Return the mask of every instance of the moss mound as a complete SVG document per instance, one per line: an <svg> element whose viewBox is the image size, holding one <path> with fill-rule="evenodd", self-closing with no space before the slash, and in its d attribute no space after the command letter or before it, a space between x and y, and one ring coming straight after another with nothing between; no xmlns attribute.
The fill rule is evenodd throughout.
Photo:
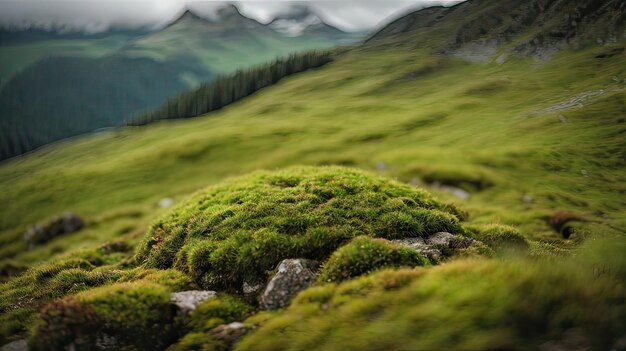
<svg viewBox="0 0 626 351"><path fill-rule="evenodd" d="M551 266L533 260L513 261L491 260L467 261L463 260L428 269L415 269L387 270L338 284L328 284L311 288L301 293L284 312L265 319L253 317L247 322L255 322L261 325L236 345L235 350L277 351L284 350L498 350L577 349L608 350L619 344L626 328L625 285L612 275L593 276L593 271L556 263Z"/></svg>
<svg viewBox="0 0 626 351"><path fill-rule="evenodd" d="M95 287L112 283L120 279L136 279L133 271L125 272L118 269L120 264L133 253L126 246L106 244L96 249L86 249L64 255L47 263L38 265L5 283L0 285L0 343L4 343L11 336L22 334L33 321L38 310L51 300L80 292ZM145 270L145 275L151 271Z"/></svg>
<svg viewBox="0 0 626 351"><path fill-rule="evenodd" d="M424 266L429 264L429 260L413 249L397 245L383 239L378 239L362 236L354 239L349 243L336 250L325 264L318 279L322 282L326 282L341 281L358 276L369 273L375 270L387 267L407 267Z"/></svg>
<svg viewBox="0 0 626 351"><path fill-rule="evenodd" d="M171 292L179 289L188 281L182 273L173 271L164 271L145 275L143 279L130 282L123 282L91 289L50 303L43 309L31 336L31 345L34 350L60 350L70 348L81 350L98 349L112 350L123 349L144 350L158 350L163 349L176 340L181 327L176 319L176 310L170 299Z"/></svg>
<svg viewBox="0 0 626 351"><path fill-rule="evenodd" d="M197 193L170 213L152 225L138 251L137 260L147 267L162 268L174 267L189 273L205 288L240 290L244 281L250 283L266 282L267 275L282 259L298 257L324 261L339 246L360 235L391 239L426 236L442 231L462 233L459 223L460 212L453 207L439 202L424 191L385 178L369 175L358 170L335 167L302 167L273 172L257 172L247 176L230 180Z"/></svg>
<svg viewBox="0 0 626 351"><path fill-rule="evenodd" d="M510 226L498 224L489 224L487 225L480 225L470 226L466 229L477 239L481 241L497 252L515 250L525 250L529 249L530 245L529 241L515 228Z"/></svg>

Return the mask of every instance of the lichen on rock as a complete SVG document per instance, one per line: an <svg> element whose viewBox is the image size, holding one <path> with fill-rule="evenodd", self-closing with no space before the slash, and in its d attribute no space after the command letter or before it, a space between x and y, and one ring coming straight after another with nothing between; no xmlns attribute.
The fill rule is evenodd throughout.
<svg viewBox="0 0 626 351"><path fill-rule="evenodd" d="M266 309L278 309L286 306L297 293L312 285L315 281L316 277L315 269L320 265L315 261L299 259L287 259L282 261L278 266L275 275L271 278L262 295L262 306Z"/></svg>

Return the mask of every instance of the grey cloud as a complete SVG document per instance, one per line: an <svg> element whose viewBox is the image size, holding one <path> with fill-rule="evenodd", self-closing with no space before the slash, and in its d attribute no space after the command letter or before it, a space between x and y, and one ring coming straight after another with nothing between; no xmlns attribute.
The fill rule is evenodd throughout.
<svg viewBox="0 0 626 351"><path fill-rule="evenodd" d="M78 29L94 32L104 30L112 26L149 26L158 27L170 21L185 8L189 8L207 17L212 17L220 6L224 6L225 2L217 1L153 0L75 0L71 1L57 0L0 0L0 25L7 27L26 27L33 26ZM288 11L295 4L305 3L330 23L346 30L358 30L373 29L395 15L432 4L442 4L449 5L460 2L456 0L391 0L387 1L361 0L309 1L248 1L235 2L243 14L264 23L270 21L276 14Z"/></svg>

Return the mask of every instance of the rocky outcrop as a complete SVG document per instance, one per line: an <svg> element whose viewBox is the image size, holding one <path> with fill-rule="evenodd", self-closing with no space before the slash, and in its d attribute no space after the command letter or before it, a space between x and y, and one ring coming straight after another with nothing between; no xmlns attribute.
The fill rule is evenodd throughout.
<svg viewBox="0 0 626 351"><path fill-rule="evenodd" d="M85 225L84 221L78 216L70 212L67 212L60 216L54 217L44 223L39 223L31 227L25 232L23 236L28 245L29 249L32 249L36 246L48 242L56 237L64 234L71 233L81 230Z"/></svg>
<svg viewBox="0 0 626 351"><path fill-rule="evenodd" d="M184 291L180 292L172 293L171 298L172 303L178 308L181 313L185 314L189 314L205 301L209 299L213 298L218 294L214 291L210 291L193 290L189 291Z"/></svg>
<svg viewBox="0 0 626 351"><path fill-rule="evenodd" d="M490 62L498 56L500 64L504 62L510 54L533 57L540 60L547 60L555 53L569 46L579 47L587 45L604 45L617 42L625 37L626 3L622 0L471 0L449 7L436 6L422 9L404 16L390 23L367 40L371 44L393 44L397 36L404 38L397 41L398 45L405 44L408 36L412 36L410 42L419 43L420 47L429 46L443 54L459 56L474 62ZM437 42L431 42L430 38L438 38ZM505 47L504 53L499 51Z"/></svg>
<svg viewBox="0 0 626 351"><path fill-rule="evenodd" d="M278 265L276 274L270 280L262 295L261 302L262 307L266 309L278 309L287 306L292 299L301 291L313 284L316 278L315 272L318 266L318 262L304 259L285 259Z"/></svg>

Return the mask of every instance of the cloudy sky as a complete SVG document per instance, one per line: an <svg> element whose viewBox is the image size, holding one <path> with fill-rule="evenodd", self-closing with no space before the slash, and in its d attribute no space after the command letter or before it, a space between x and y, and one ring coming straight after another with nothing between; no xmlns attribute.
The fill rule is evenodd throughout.
<svg viewBox="0 0 626 351"><path fill-rule="evenodd" d="M0 0L0 25L6 27L28 27L32 25L48 27L52 26L76 29L83 29L93 32L104 30L113 25L136 26L152 26L157 27L170 21L186 8L190 8L205 16L211 16L217 8L224 5L222 1L155 0ZM272 19L276 14L286 12L295 4L306 3L330 23L346 30L360 30L373 29L393 17L408 11L435 4L451 5L460 2L459 0L369 0L279 1L248 0L235 2L243 14L264 23Z"/></svg>

